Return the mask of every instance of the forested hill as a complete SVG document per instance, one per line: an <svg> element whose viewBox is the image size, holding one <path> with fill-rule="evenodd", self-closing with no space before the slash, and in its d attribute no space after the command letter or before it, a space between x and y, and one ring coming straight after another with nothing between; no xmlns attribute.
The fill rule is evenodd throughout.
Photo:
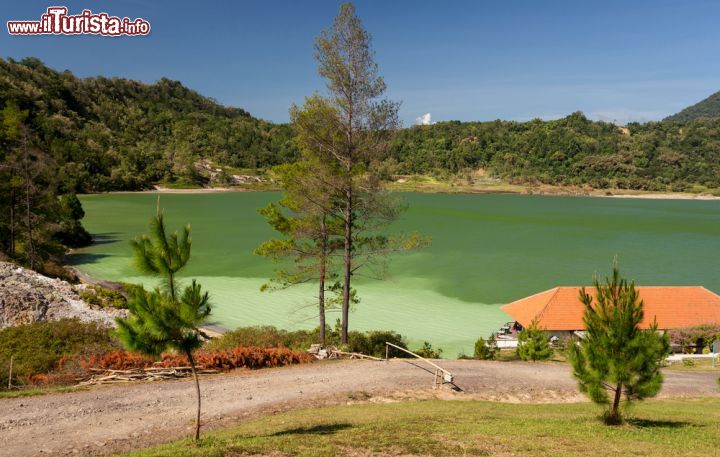
<svg viewBox="0 0 720 457"><path fill-rule="evenodd" d="M696 104L686 108L674 115L667 117L666 120L670 121L685 122L702 118L710 119L711 118L720 118L720 91L713 94L707 98L701 101Z"/></svg>
<svg viewBox="0 0 720 457"><path fill-rule="evenodd" d="M271 166L294 158L289 126L273 124L254 118L242 109L226 107L183 86L180 82L162 79L154 84L145 84L128 79L99 77L81 79L68 72L57 72L36 59L28 58L18 61L0 59L0 109L13 100L21 109L30 112L27 121L34 137L32 142L51 157L61 182L55 183L64 191L84 192L105 190L144 189L157 182L202 180L194 165L198 158L207 158L230 166L253 168Z"/></svg>
<svg viewBox="0 0 720 457"><path fill-rule="evenodd" d="M156 183L207 185L208 175L196 165L203 159L234 168L263 169L296 159L291 126L258 120L242 109L225 107L167 78L151 85L120 78L78 78L69 72L56 72L32 57L18 62L0 59L0 109L12 102L30 114L26 122L34 137L32 144L50 157L58 193L145 189ZM618 127L610 123L590 121L581 113L551 121L446 122L402 129L394 139L388 156L373 166L388 178L404 174L429 174L442 177L471 176L481 167L488 175L517 183L567 185L587 185L597 188L620 188L665 191L697 191L720 188L720 118L679 119ZM0 146L10 146L0 127Z"/></svg>
<svg viewBox="0 0 720 457"><path fill-rule="evenodd" d="M587 185L597 188L618 188L663 191L701 191L707 188L720 188L720 120L702 119L683 123L671 122L636 123L621 127L608 123L590 121L580 112L561 119L550 121L535 120L523 123L507 121L479 122L445 122L427 126L417 126L401 131L393 143L388 167L396 173L410 174L417 173L465 173L482 168L492 175L520 184Z"/></svg>

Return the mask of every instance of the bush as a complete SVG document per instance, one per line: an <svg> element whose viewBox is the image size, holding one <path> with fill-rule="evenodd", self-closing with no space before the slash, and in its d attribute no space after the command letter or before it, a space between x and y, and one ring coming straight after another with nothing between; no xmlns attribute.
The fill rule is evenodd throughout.
<svg viewBox="0 0 720 457"><path fill-rule="evenodd" d="M350 331L348 337L349 342L348 347L349 352L356 352L381 358L384 358L386 353L386 342L389 342L407 350L407 346L402 336L396 332L388 331L369 331L364 333L356 331ZM411 357L409 354L390 348L389 354L400 358Z"/></svg>
<svg viewBox="0 0 720 457"><path fill-rule="evenodd" d="M472 358L483 360L490 360L494 359L495 355L496 348L494 339L491 335L487 341L481 337L476 341L474 348L474 357Z"/></svg>
<svg viewBox="0 0 720 457"><path fill-rule="evenodd" d="M699 340L705 344L709 344L720 336L720 325L714 324L706 324L706 325L670 330L668 334L672 345L681 347L683 353L688 353L693 352Z"/></svg>
<svg viewBox="0 0 720 457"><path fill-rule="evenodd" d="M517 353L521 360L528 361L549 360L552 355L552 350L548 342L547 332L541 330L535 321L530 326L524 329L518 336L518 342Z"/></svg>
<svg viewBox="0 0 720 457"><path fill-rule="evenodd" d="M255 326L235 329L205 344L204 349L213 350L229 349L239 347L250 347L271 348L283 347L305 352L312 344L320 343L320 334L319 327L312 330L300 330L290 331L277 328L273 326ZM370 331L366 332L352 331L348 333L348 342L347 346L342 346L338 329L332 329L328 327L326 331L326 345L338 347L350 352L356 352L383 358L385 354L385 342L389 342L406 349L408 348L401 334L390 331ZM395 357L408 357L408 355L397 350L391 354Z"/></svg>
<svg viewBox="0 0 720 457"><path fill-rule="evenodd" d="M118 291L94 285L80 292L80 298L88 304L102 308L106 308L127 309L127 299Z"/></svg>
<svg viewBox="0 0 720 457"><path fill-rule="evenodd" d="M432 346L429 342L425 341L420 349L413 351L417 354L422 357L432 359L437 359L441 358L443 350L441 348L435 349Z"/></svg>
<svg viewBox="0 0 720 457"><path fill-rule="evenodd" d="M0 330L0 388L7 388L10 358L13 357L13 385L29 384L29 376L47 373L55 369L59 361L64 357L82 355L90 355L118 349L120 344L112 337L110 328L97 323L85 323L75 319L64 319L10 327Z"/></svg>
<svg viewBox="0 0 720 457"><path fill-rule="evenodd" d="M296 350L307 350L311 344L319 340L319 328L311 331L304 330L290 331L277 328L273 326L255 326L238 328L210 341L203 347L208 350L215 350L230 349L238 347L258 347L263 348L284 347Z"/></svg>
<svg viewBox="0 0 720 457"><path fill-rule="evenodd" d="M171 353L165 353L157 360L138 353L127 352L119 350L85 357L63 357L51 373L32 375L28 377L29 382L36 386L70 384L82 379L88 379L93 374L97 374L97 370L135 370L156 367L163 368L188 367L187 357L183 354ZM255 369L276 367L300 363L309 363L316 360L313 356L304 352L299 352L284 348L268 348L242 347L215 351L199 351L194 354L196 363L199 368L226 371L242 368Z"/></svg>

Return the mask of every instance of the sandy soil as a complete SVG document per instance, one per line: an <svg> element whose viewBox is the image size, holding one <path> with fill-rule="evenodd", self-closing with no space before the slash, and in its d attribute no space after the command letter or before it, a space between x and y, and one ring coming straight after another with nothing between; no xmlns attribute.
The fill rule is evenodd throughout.
<svg viewBox="0 0 720 457"><path fill-rule="evenodd" d="M431 390L433 374L413 362L393 360L389 362L354 361L336 361L266 370L237 372L203 378L202 385L204 430L230 425L248 417L300 407L350 403L359 401L384 402L418 398L475 399L515 402L573 402L586 400L578 392L567 365L538 363L465 361L440 361L441 365L454 373L458 391L448 388ZM191 429L194 404L194 391L190 381L183 381L106 386L70 393L0 400L0 456L104 454L139 448L188 435ZM719 396L714 372L667 372L661 397Z"/></svg>

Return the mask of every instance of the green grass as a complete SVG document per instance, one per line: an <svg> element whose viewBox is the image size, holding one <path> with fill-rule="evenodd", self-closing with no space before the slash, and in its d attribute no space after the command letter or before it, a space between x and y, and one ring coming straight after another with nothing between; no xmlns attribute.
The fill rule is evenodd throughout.
<svg viewBox="0 0 720 457"><path fill-rule="evenodd" d="M690 361L685 363L681 362L676 362L668 364L665 368L666 370L681 371L718 371L720 374L720 363L716 360L714 367L711 359L685 359Z"/></svg>
<svg viewBox="0 0 720 457"><path fill-rule="evenodd" d="M198 447L186 440L129 454L136 457L185 456L295 455L301 456L370 455L422 455L445 456L467 455L580 456L590 455L597 456L625 455L632 456L689 456L716 455L720 449L720 398L698 400L650 401L632 406L627 425L614 427L602 425L598 417L601 409L591 404L566 404L530 405L469 401L431 401L385 404L368 404L300 410L250 421L233 428L206 434Z"/></svg>
<svg viewBox="0 0 720 457"><path fill-rule="evenodd" d="M38 396L54 393L76 392L80 390L84 390L85 389L74 386L51 386L48 387L21 388L17 390L0 390L0 399L18 398Z"/></svg>

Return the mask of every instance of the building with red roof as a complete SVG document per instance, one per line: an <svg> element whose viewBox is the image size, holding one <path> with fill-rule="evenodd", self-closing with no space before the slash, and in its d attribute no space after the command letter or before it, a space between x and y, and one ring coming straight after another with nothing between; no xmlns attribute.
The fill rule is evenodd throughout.
<svg viewBox="0 0 720 457"><path fill-rule="evenodd" d="M641 328L648 328L657 319L658 328L664 330L691 327L706 324L720 324L720 296L704 287L698 286L635 286L640 298L644 304L644 317L641 323ZM579 298L581 287L557 287L516 301L503 306L503 310L524 327L528 326L536 318L540 327L557 336L584 330L583 316L584 307ZM595 287L586 287L586 292L594 298Z"/></svg>

